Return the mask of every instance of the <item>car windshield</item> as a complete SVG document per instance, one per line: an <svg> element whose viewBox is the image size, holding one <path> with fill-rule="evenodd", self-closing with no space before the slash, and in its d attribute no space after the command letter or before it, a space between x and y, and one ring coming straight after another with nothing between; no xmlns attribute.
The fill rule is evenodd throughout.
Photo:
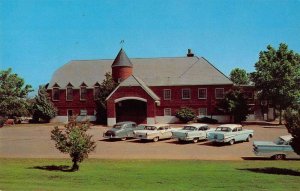
<svg viewBox="0 0 300 191"><path fill-rule="evenodd" d="M280 138L277 138L274 142L275 144L280 145L284 145L286 143L283 139L279 137Z"/></svg>
<svg viewBox="0 0 300 191"><path fill-rule="evenodd" d="M117 125L117 124L112 127L116 129L121 129L122 126L121 125Z"/></svg>
<svg viewBox="0 0 300 191"><path fill-rule="evenodd" d="M215 130L218 131L230 132L231 130L231 128L227 127L219 127Z"/></svg>
<svg viewBox="0 0 300 191"><path fill-rule="evenodd" d="M154 126L145 126L145 130L156 130L156 127Z"/></svg>
<svg viewBox="0 0 300 191"><path fill-rule="evenodd" d="M196 128L192 126L184 126L183 130L195 130Z"/></svg>

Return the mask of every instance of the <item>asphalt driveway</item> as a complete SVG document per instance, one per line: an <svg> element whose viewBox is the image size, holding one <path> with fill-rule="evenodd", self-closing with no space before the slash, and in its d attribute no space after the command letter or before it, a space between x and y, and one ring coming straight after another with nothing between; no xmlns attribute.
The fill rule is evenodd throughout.
<svg viewBox="0 0 300 191"><path fill-rule="evenodd" d="M111 141L103 139L102 134L109 128L102 126L92 126L88 133L93 135L93 139L98 143L95 151L91 153L90 158L113 159L179 159L224 160L237 160L250 159L255 156L252 152L252 145L254 140L274 140L276 137L287 134L287 130L284 126L278 127L250 125L243 128L254 129L254 138L249 142L238 143L233 145L215 146L206 141L195 143L181 144L174 140L173 139L156 142L141 142L135 139L131 139L124 141ZM61 153L55 148L55 143L50 138L50 132L56 124L48 124L44 125L38 124L22 124L20 125L0 128L0 158L64 158L69 156ZM58 125L62 128L63 128L63 125ZM216 125L212 125L212 127L216 127Z"/></svg>

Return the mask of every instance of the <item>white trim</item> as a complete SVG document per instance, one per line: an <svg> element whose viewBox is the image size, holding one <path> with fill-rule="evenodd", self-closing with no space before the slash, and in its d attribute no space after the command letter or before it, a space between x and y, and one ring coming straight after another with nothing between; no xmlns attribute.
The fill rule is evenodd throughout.
<svg viewBox="0 0 300 191"><path fill-rule="evenodd" d="M80 101L85 101L88 99L84 98L86 99L82 99L82 91L81 93L83 87L84 89L85 87L86 93L86 95L85 95L87 98L87 87L85 86L80 86Z"/></svg>
<svg viewBox="0 0 300 191"><path fill-rule="evenodd" d="M155 118L151 117L152 118L148 117L150 118L147 117L147 124L155 124Z"/></svg>
<svg viewBox="0 0 300 191"><path fill-rule="evenodd" d="M181 92L182 94L182 99L185 100L191 99L191 89L189 88L183 88ZM183 92L184 90L188 90L189 92L189 98L184 98L183 96Z"/></svg>
<svg viewBox="0 0 300 191"><path fill-rule="evenodd" d="M107 118L107 125L110 126L114 126L112 125L116 124L116 118Z"/></svg>
<svg viewBox="0 0 300 191"><path fill-rule="evenodd" d="M163 96L164 100L171 100L171 89L163 89ZM166 95L165 92L168 91L170 92L170 98L166 98L165 95Z"/></svg>
<svg viewBox="0 0 300 191"><path fill-rule="evenodd" d="M59 100L60 96L60 89L58 87L54 87L53 89L52 87L52 101L59 101L60 99ZM54 99L54 90L58 90L58 99Z"/></svg>
<svg viewBox="0 0 300 191"><path fill-rule="evenodd" d="M207 99L207 88L198 88L198 99ZM205 90L205 98L201 98L199 92L199 90Z"/></svg>
<svg viewBox="0 0 300 191"><path fill-rule="evenodd" d="M225 93L224 88L215 88L215 99L220 99L224 99ZM223 97L221 98L222 97L217 97L217 92L216 94L217 90L223 90Z"/></svg>
<svg viewBox="0 0 300 191"><path fill-rule="evenodd" d="M137 97L123 97L121 98L116 99L115 98L114 103L117 103L121 101L128 100L137 100L145 102L147 102L147 100L143 98Z"/></svg>
<svg viewBox="0 0 300 191"><path fill-rule="evenodd" d="M66 101L73 101L73 95L74 95L73 91L73 87L69 86L70 87L66 87ZM68 88L72 89L72 99L68 99Z"/></svg>
<svg viewBox="0 0 300 191"><path fill-rule="evenodd" d="M164 116L171 116L172 114L172 109L170 108L164 108Z"/></svg>

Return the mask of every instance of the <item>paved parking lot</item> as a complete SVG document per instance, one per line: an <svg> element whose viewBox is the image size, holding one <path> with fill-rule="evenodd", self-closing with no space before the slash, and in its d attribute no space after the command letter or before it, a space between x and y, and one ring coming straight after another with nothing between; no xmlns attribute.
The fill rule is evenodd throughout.
<svg viewBox="0 0 300 191"><path fill-rule="evenodd" d="M102 139L102 134L109 128L101 126L93 126L88 132L93 135L93 139L98 143L96 149L90 156L90 158L115 159L190 159L213 160L241 160L256 156L252 152L252 144L254 140L272 140L281 135L287 134L287 130L284 126L278 127L268 127L262 126L251 125L243 127L245 128L254 130L254 138L249 142L238 143L234 145L215 146L206 141L195 143L181 144L173 140L165 140L154 143L155 142L141 142L135 139L131 139L124 141L110 141ZM22 125L0 128L0 157L5 158L15 157L26 158L61 158L68 157L68 155L63 154L56 150L54 142L50 138L50 132L53 128L54 124L39 125L39 124L30 125L26 124L22 124ZM212 125L212 127L216 127L216 125Z"/></svg>

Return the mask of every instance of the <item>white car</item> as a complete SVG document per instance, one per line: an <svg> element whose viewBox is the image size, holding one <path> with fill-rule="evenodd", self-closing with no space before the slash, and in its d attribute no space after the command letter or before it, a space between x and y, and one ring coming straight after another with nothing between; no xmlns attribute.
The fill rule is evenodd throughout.
<svg viewBox="0 0 300 191"><path fill-rule="evenodd" d="M184 126L183 128L172 132L173 136L173 138L178 139L178 141L192 141L196 144L199 140L203 140L207 139L208 134L216 129L212 128L211 128L206 124L195 123L193 124L189 124Z"/></svg>
<svg viewBox="0 0 300 191"><path fill-rule="evenodd" d="M155 142L156 142L161 139L168 139L172 138L172 130L168 124L151 124L147 125L143 125L145 126L144 130L135 130L134 133L134 137L141 140L152 140Z"/></svg>

